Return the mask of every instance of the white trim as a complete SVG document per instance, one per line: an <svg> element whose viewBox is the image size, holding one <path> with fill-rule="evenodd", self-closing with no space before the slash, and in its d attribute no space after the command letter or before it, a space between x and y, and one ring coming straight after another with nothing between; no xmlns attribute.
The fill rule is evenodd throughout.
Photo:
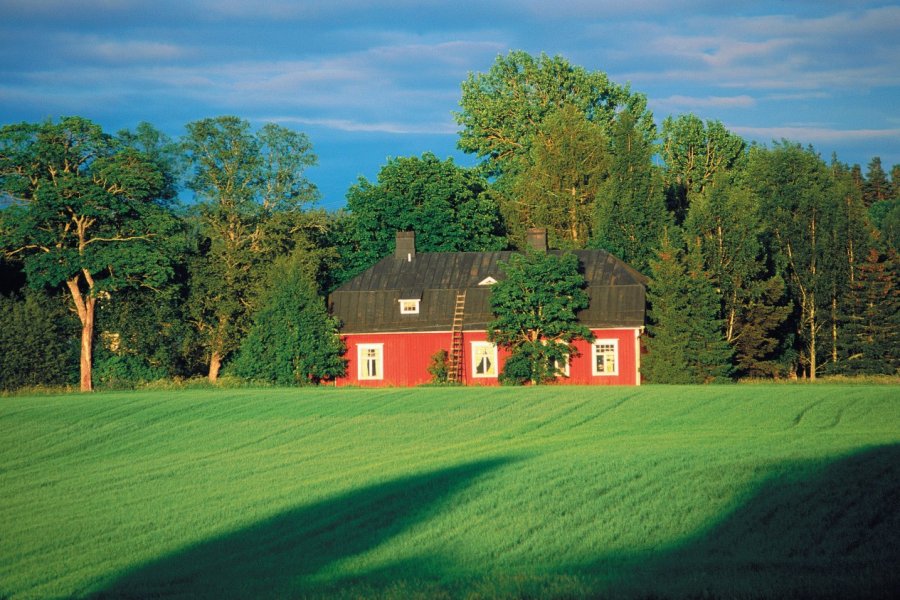
<svg viewBox="0 0 900 600"><path fill-rule="evenodd" d="M483 341L472 341L470 346L471 350L471 374L473 378L498 378L498 357L497 346L491 342ZM489 353L477 352L475 348L484 348L485 347L489 348ZM482 361L487 360L486 364L479 365L479 357ZM479 374L479 368L488 372Z"/></svg>
<svg viewBox="0 0 900 600"><path fill-rule="evenodd" d="M400 314L419 314L420 310L420 299L399 299L398 301L400 305ZM412 306L408 306L404 303L412 303Z"/></svg>
<svg viewBox="0 0 900 600"><path fill-rule="evenodd" d="M617 376L619 372L620 356L619 339L595 339L591 346L591 370L593 376ZM598 355L602 354L606 356L608 352L612 352L613 369L610 371L598 371L597 366ZM604 359L604 367L607 363ZM602 349L600 347L607 347Z"/></svg>
<svg viewBox="0 0 900 600"><path fill-rule="evenodd" d="M357 345L357 372L358 380L362 381L373 380L384 380L384 354L383 343L363 343ZM369 351L374 351L373 356L367 356ZM373 361L370 365L369 359ZM373 372L370 374L370 367Z"/></svg>
<svg viewBox="0 0 900 600"><path fill-rule="evenodd" d="M635 329L634 349L635 359L635 385L641 385L641 374L640 370L641 366L641 351L640 338L643 332L643 327Z"/></svg>
<svg viewBox="0 0 900 600"><path fill-rule="evenodd" d="M488 276L480 282L479 281L478 286L488 286L493 285L497 283L497 280L492 277L493 276Z"/></svg>

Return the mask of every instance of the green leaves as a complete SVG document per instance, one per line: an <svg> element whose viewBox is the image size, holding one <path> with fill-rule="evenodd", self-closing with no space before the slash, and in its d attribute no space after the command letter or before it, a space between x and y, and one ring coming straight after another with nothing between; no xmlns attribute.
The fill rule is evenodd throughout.
<svg viewBox="0 0 900 600"><path fill-rule="evenodd" d="M702 260L696 248L687 254L666 236L656 260L651 262L651 280L647 294L651 305L647 344L648 353L643 361L642 372L651 382L675 384L706 383L725 380L730 374L732 350L723 337L722 323L719 318L720 300L702 264Z"/></svg>
<svg viewBox="0 0 900 600"><path fill-rule="evenodd" d="M332 379L344 373L346 363L342 358L344 348L338 334L338 323L328 314L323 301L318 295L314 280L310 277L302 255L280 260L273 272L270 290L253 319L253 324L236 357L232 367L235 374L241 377L284 385L306 385L316 383L324 379Z"/></svg>
<svg viewBox="0 0 900 600"><path fill-rule="evenodd" d="M551 380L557 375L551 367L554 361L561 365L570 352L569 345L576 339L592 340L591 330L577 322L577 312L588 306L589 298L584 290L585 282L579 271L578 260L574 254L553 254L533 251L525 254L513 254L507 263L499 263L506 277L492 287L490 303L495 318L488 326L488 339L512 352L508 365L512 371L506 379L521 382L524 372L532 382L543 382Z"/></svg>
<svg viewBox="0 0 900 600"><path fill-rule="evenodd" d="M172 219L162 210L158 200L164 186L164 177L156 163L136 149L122 145L91 121L77 117L66 117L57 123L25 124L3 127L0 132L0 190L20 200L0 216L0 246L8 253L21 257L30 284L34 287L67 285L82 324L82 391L89 391L95 301L100 297L129 286L162 284L172 273L163 243L150 243L154 237L165 237L171 230Z"/></svg>
<svg viewBox="0 0 900 600"><path fill-rule="evenodd" d="M484 178L472 171L455 165L452 159L442 161L429 152L419 157L392 158L380 171L375 185L363 178L347 192L347 207L351 211L350 230L354 267L366 268L392 251L396 231L412 230L416 231L416 243L418 251L483 251L503 248L507 244L501 233L500 215Z"/></svg>
<svg viewBox="0 0 900 600"><path fill-rule="evenodd" d="M270 123L254 134L248 122L233 116L223 116L189 123L182 147L193 170L186 184L199 196L201 247L192 269L192 313L211 360L210 380L216 380L218 363L236 349L247 330L265 268L271 261L281 240L269 240L270 223L283 213L296 212L317 198L316 188L305 178L305 169L315 164L316 158L305 135Z"/></svg>
<svg viewBox="0 0 900 600"><path fill-rule="evenodd" d="M589 120L605 127L612 122L617 109L629 104L643 112L645 107L642 97L631 94L628 88L610 82L606 74L600 71L592 72L571 64L561 56L550 57L544 54L534 57L523 51L512 51L507 55L498 57L488 73L470 74L462 86L461 111L454 115L461 128L459 144L461 149L485 159L485 166L493 174L510 171L518 158L529 151L535 134L546 118L564 106L573 106Z"/></svg>

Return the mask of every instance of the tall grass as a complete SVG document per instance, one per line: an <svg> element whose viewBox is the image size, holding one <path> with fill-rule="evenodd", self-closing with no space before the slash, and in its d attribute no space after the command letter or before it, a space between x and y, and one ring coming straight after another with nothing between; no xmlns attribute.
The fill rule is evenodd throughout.
<svg viewBox="0 0 900 600"><path fill-rule="evenodd" d="M276 389L188 390L6 398L0 400L0 598L105 597L828 597L891 597L900 582L900 406L894 386L810 386L477 389L465 388L280 390Z"/></svg>

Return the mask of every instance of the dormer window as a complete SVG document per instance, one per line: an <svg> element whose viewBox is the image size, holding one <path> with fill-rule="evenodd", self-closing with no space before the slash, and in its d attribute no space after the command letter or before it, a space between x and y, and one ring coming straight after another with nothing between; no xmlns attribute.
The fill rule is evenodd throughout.
<svg viewBox="0 0 900 600"><path fill-rule="evenodd" d="M482 286L488 286L493 285L497 283L497 280L490 276L489 276L484 279L477 285Z"/></svg>
<svg viewBox="0 0 900 600"><path fill-rule="evenodd" d="M400 314L419 314L420 303L420 299L399 299L400 307Z"/></svg>

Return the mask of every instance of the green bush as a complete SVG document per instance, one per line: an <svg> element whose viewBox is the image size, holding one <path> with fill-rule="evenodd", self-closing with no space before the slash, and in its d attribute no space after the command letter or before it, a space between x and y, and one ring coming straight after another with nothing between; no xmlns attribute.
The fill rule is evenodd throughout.
<svg viewBox="0 0 900 600"><path fill-rule="evenodd" d="M346 367L343 357L344 347L338 333L337 321L329 315L313 279L304 270L297 257L290 257L277 263L269 292L262 302L262 307L254 317L252 326L229 370L231 374L248 380L275 383L281 385L307 385L334 378L343 374Z"/></svg>
<svg viewBox="0 0 900 600"><path fill-rule="evenodd" d="M13 390L25 387L67 385L78 381L78 324L66 307L61 297L49 295L40 291L26 290L24 295L0 296L0 389Z"/></svg>

